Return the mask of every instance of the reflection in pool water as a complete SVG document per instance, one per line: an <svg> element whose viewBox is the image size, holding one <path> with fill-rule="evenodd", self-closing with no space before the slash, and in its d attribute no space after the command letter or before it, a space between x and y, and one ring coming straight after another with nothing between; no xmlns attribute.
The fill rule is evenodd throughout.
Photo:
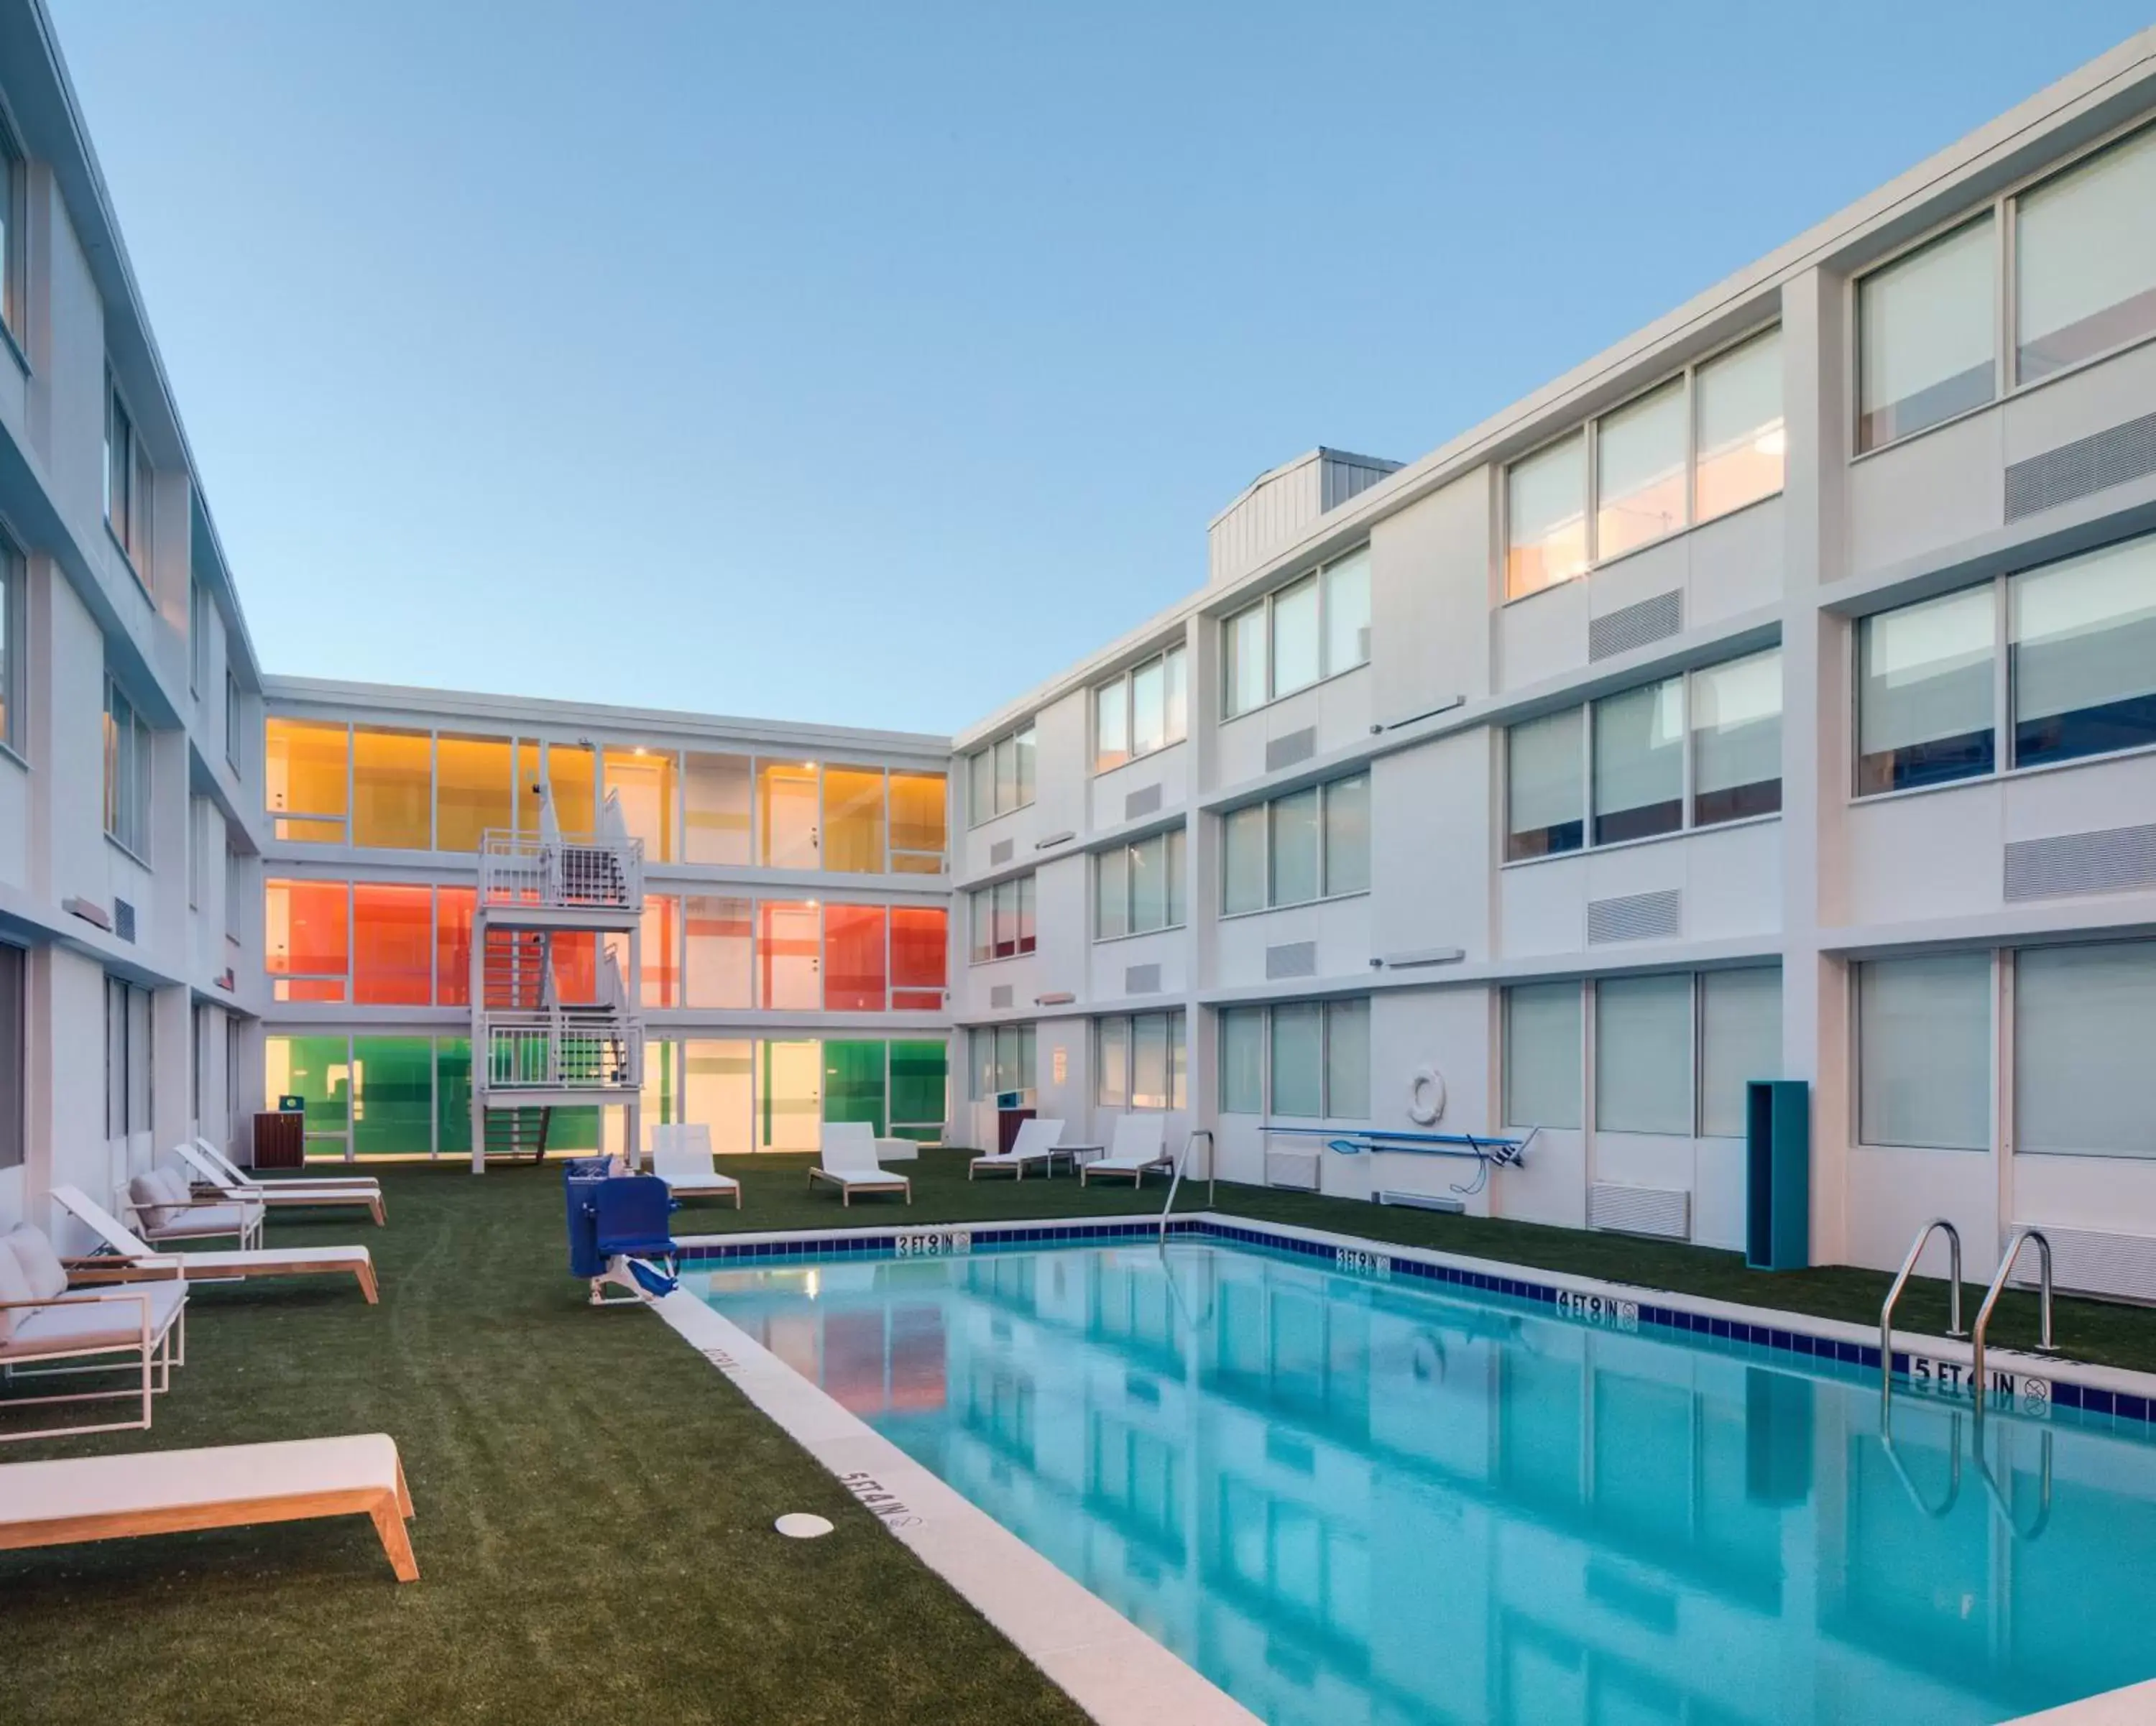
<svg viewBox="0 0 2156 1726"><path fill-rule="evenodd" d="M1173 1244L716 1272L694 1281L729 1318L1260 1715L1279 1723L1508 1722L1525 1726L1995 1721L2156 1674L2156 1447L2064 1411L2050 1424L1994 1414L1978 1437L1965 1408L1897 1397L1891 1444L1881 1445L1876 1380L1738 1350L1585 1328L1518 1302L1360 1280L1228 1247Z"/></svg>

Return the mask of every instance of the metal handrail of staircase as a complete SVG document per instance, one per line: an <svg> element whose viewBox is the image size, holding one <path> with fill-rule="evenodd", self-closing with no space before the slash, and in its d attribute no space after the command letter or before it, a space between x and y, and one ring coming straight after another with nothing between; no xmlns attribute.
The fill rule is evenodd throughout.
<svg viewBox="0 0 2156 1726"><path fill-rule="evenodd" d="M1943 1216L1928 1220L1918 1232L1881 1305L1880 1321L1880 1361L1881 1378L1882 1421L1890 1405L1892 1386L1892 1321L1893 1311L1933 1232L1944 1231L1949 1247L1949 1325L1945 1335L1958 1339L1967 1334L1961 1328L1961 1240L1954 1224Z"/></svg>
<svg viewBox="0 0 2156 1726"><path fill-rule="evenodd" d="M1972 1334L1972 1369L1973 1392L1977 1420L1982 1421L1986 1396L1984 1361L1986 1334L1993 1309L2015 1265L2023 1244L2034 1241L2039 1252L2040 1335L2035 1351L2047 1355L2057 1353L2053 1339L2053 1268L2051 1245L2041 1230L2025 1226L2016 1228L2010 1240L1977 1315Z"/></svg>
<svg viewBox="0 0 2156 1726"><path fill-rule="evenodd" d="M1214 1201L1216 1188L1215 1173L1216 1150L1214 1131L1199 1129L1190 1131L1177 1160L1159 1225L1159 1240L1164 1245L1167 1240L1169 1221L1193 1143L1202 1136L1208 1143L1208 1155L1209 1209Z"/></svg>

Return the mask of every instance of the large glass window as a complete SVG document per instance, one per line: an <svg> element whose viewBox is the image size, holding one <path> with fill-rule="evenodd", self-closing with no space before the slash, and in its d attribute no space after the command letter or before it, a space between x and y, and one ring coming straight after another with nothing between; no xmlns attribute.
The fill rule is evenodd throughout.
<svg viewBox="0 0 2156 1726"><path fill-rule="evenodd" d="M280 839L343 843L347 832L349 731L346 725L310 723L272 715L265 720L265 804L275 818L275 837Z"/></svg>
<svg viewBox="0 0 2156 1726"><path fill-rule="evenodd" d="M1029 873L976 889L970 894L971 960L974 963L1012 957L1036 950L1035 878Z"/></svg>
<svg viewBox="0 0 2156 1726"><path fill-rule="evenodd" d="M4 130L0 130L0 321L20 344L26 335L23 312L25 269L23 231L26 200L23 159Z"/></svg>
<svg viewBox="0 0 2156 1726"><path fill-rule="evenodd" d="M1266 903L1266 805L1253 804L1229 812L1223 817L1223 912L1225 915L1264 909Z"/></svg>
<svg viewBox="0 0 2156 1726"><path fill-rule="evenodd" d="M2156 131L2144 131L2104 150L2018 198L2015 228L2015 263L2016 377L2023 383L2036 380L2156 331Z"/></svg>
<svg viewBox="0 0 2156 1726"><path fill-rule="evenodd" d="M1695 519L1703 522L1780 491L1784 486L1786 442L1783 404L1781 341L1779 328L1755 337L1697 369L1693 481Z"/></svg>
<svg viewBox="0 0 2156 1726"><path fill-rule="evenodd" d="M881 769L830 766L823 771L824 816L822 834L822 862L826 869L858 873L882 873L885 869L885 775Z"/></svg>
<svg viewBox="0 0 2156 1726"><path fill-rule="evenodd" d="M1187 734L1183 649L1178 646L1136 667L1128 673L1096 686L1093 693L1095 726L1094 771L1103 772L1182 740Z"/></svg>
<svg viewBox="0 0 2156 1726"><path fill-rule="evenodd" d="M1996 252L1992 218L1989 213L1865 278L1858 285L1859 450L1875 448L1993 400L1996 387Z"/></svg>
<svg viewBox="0 0 2156 1726"><path fill-rule="evenodd" d="M1291 1119L1367 1119L1369 1116L1368 1001L1358 997L1324 1002L1291 1002L1266 1006L1223 1008L1219 1015L1220 1109L1226 1114L1266 1114Z"/></svg>
<svg viewBox="0 0 2156 1726"><path fill-rule="evenodd" d="M684 1004L690 1008L745 1009L753 1006L752 953L752 904L749 899L720 895L689 895L683 901L685 945Z"/></svg>
<svg viewBox="0 0 2156 1726"><path fill-rule="evenodd" d="M1322 673L1322 647L1319 632L1319 588L1314 574L1283 588L1272 597L1270 642L1273 695L1276 699L1317 682Z"/></svg>
<svg viewBox="0 0 2156 1726"><path fill-rule="evenodd" d="M1318 898L1322 877L1322 833L1317 788L1312 787L1272 801L1269 807L1269 902L1275 906L1303 903Z"/></svg>
<svg viewBox="0 0 2156 1726"><path fill-rule="evenodd" d="M681 1117L685 1124L702 1124L708 1129L716 1154L742 1155L754 1150L754 1048L749 1040L691 1039L683 1043Z"/></svg>
<svg viewBox="0 0 2156 1726"><path fill-rule="evenodd" d="M675 859L678 771L675 753L639 746L628 749L609 748L603 752L603 765L606 791L615 798L629 836L642 841L648 862L670 863Z"/></svg>
<svg viewBox="0 0 2156 1726"><path fill-rule="evenodd" d="M969 763L968 821L975 827L995 817L1031 804L1034 800L1035 728L1029 724L973 753Z"/></svg>
<svg viewBox="0 0 2156 1726"><path fill-rule="evenodd" d="M1328 676L1369 662L1372 610L1369 551L1367 545L1326 566L1323 571L1324 660Z"/></svg>
<svg viewBox="0 0 2156 1726"><path fill-rule="evenodd" d="M1183 1014L1173 1012L1101 1018L1095 1022L1096 1101L1103 1106L1155 1110L1185 1108L1183 1053Z"/></svg>
<svg viewBox="0 0 2156 1726"><path fill-rule="evenodd" d="M1323 1025L1322 1004L1309 1002L1277 1005L1270 1009L1270 1114L1278 1117L1316 1119L1323 1117Z"/></svg>
<svg viewBox="0 0 2156 1726"><path fill-rule="evenodd" d="M943 1006L947 981L948 914L943 907L894 906L891 909L891 1006L897 1011L938 1011Z"/></svg>
<svg viewBox="0 0 2156 1726"><path fill-rule="evenodd" d="M126 553L130 566L146 588L149 567L152 469L131 417L116 385L108 381L105 448L105 503L106 520L114 537Z"/></svg>
<svg viewBox="0 0 2156 1726"><path fill-rule="evenodd" d="M1219 1015L1220 1110L1230 1114L1262 1114L1264 1111L1264 1085L1266 1009L1254 1007L1224 1008Z"/></svg>
<svg viewBox="0 0 2156 1726"><path fill-rule="evenodd" d="M1225 714L1229 717L1260 707L1266 703L1265 608L1261 603L1236 614L1224 623L1224 662L1223 682Z"/></svg>
<svg viewBox="0 0 2156 1726"><path fill-rule="evenodd" d="M684 855L689 863L745 865L751 862L751 761L747 756L690 751L685 756L683 774L685 811Z"/></svg>
<svg viewBox="0 0 2156 1726"><path fill-rule="evenodd" d="M427 734L355 727L352 741L352 840L360 847L427 850L433 845L432 738Z"/></svg>
<svg viewBox="0 0 2156 1726"><path fill-rule="evenodd" d="M1516 600L1583 574L1589 565L1585 433L1578 431L1509 468L1507 473L1507 598Z"/></svg>
<svg viewBox="0 0 2156 1726"><path fill-rule="evenodd" d="M408 1155L433 1153L434 1045L429 1037L355 1036L352 1040L350 1078L352 1147L353 1155Z"/></svg>
<svg viewBox="0 0 2156 1726"><path fill-rule="evenodd" d="M885 907L830 904L824 906L824 1009L834 1012L884 1012L888 1005L887 919Z"/></svg>
<svg viewBox="0 0 2156 1726"><path fill-rule="evenodd" d="M0 745L20 753L23 748L23 704L21 696L24 658L22 561L12 544L0 537Z"/></svg>
<svg viewBox="0 0 2156 1726"><path fill-rule="evenodd" d="M437 738L434 779L434 849L476 852L487 830L509 830L513 825L513 789L512 744L507 740L441 735Z"/></svg>
<svg viewBox="0 0 2156 1726"><path fill-rule="evenodd" d="M1369 779L1365 772L1286 795L1266 803L1247 806L1223 816L1223 915L1368 891L1369 873Z"/></svg>
<svg viewBox="0 0 2156 1726"><path fill-rule="evenodd" d="M1693 1130L1692 978L1687 974L1604 979L1596 985L1595 1118L1599 1131L1690 1136Z"/></svg>
<svg viewBox="0 0 2156 1726"><path fill-rule="evenodd" d="M1504 991L1504 1119L1508 1125L1577 1129L1581 1125L1583 1109L1581 988L1575 981L1517 986Z"/></svg>
<svg viewBox="0 0 2156 1726"><path fill-rule="evenodd" d="M1029 1093L1035 1088L1036 1027L1030 1024L1008 1024L976 1029L971 1033L972 1060L972 1098L977 1101L992 1101L1000 1093Z"/></svg>
<svg viewBox="0 0 2156 1726"><path fill-rule="evenodd" d="M1326 1041L1326 1114L1329 1119L1360 1119L1369 1118L1370 1065L1369 1001L1359 998L1328 1001L1324 1007Z"/></svg>
<svg viewBox="0 0 2156 1726"><path fill-rule="evenodd" d="M808 871L819 868L819 791L817 770L814 763L758 762L758 794L763 866Z"/></svg>
<svg viewBox="0 0 2156 1726"><path fill-rule="evenodd" d="M1691 684L1692 821L1697 827L1774 812L1781 807L1780 757L1783 686L1780 652L1776 649L1694 673Z"/></svg>
<svg viewBox="0 0 2156 1726"><path fill-rule="evenodd" d="M948 1047L940 1040L893 1041L889 1046L889 1129L894 1135L931 1140L940 1138L949 1115Z"/></svg>
<svg viewBox="0 0 2156 1726"><path fill-rule="evenodd" d="M26 1003L26 955L21 947L0 943L0 1170L19 1166L25 1160L27 1087L25 1045Z"/></svg>
<svg viewBox="0 0 2156 1726"><path fill-rule="evenodd" d="M1572 707L1512 726L1507 732L1508 805L1507 858L1515 860L1579 850L1584 841L1585 783L1581 709Z"/></svg>
<svg viewBox="0 0 2156 1726"><path fill-rule="evenodd" d="M680 899L673 894L647 893L640 920L640 1000L644 1006L670 1008L680 1004L681 936ZM608 943L626 979L628 967L625 938L609 935Z"/></svg>
<svg viewBox="0 0 2156 1726"><path fill-rule="evenodd" d="M1706 972L1698 976L1700 1030L1699 1132L1702 1136L1741 1138L1747 1133L1747 1087L1752 1080L1774 1078L1782 1074L1781 972L1772 965Z"/></svg>
<svg viewBox="0 0 2156 1726"><path fill-rule="evenodd" d="M1596 556L1605 561L1674 531L1686 525L1686 439L1685 380L1680 376L1607 416L1598 423L1596 448Z"/></svg>
<svg viewBox="0 0 2156 1726"><path fill-rule="evenodd" d="M1604 844L1676 831L1683 826L1685 767L1683 679L1673 678L1602 699L1593 704L1593 791L1595 843Z"/></svg>
<svg viewBox="0 0 2156 1726"><path fill-rule="evenodd" d="M345 1001L351 970L349 888L346 882L273 880L264 882L264 964L272 981L273 997L279 1001Z"/></svg>
<svg viewBox="0 0 2156 1726"><path fill-rule="evenodd" d="M944 869L947 848L947 782L944 774L892 771L889 776L891 869L896 873L937 873Z"/></svg>
<svg viewBox="0 0 2156 1726"><path fill-rule="evenodd" d="M2149 1054L2156 1046L2156 942L2136 941L2021 950L2015 957L2015 1007L2016 1149L2020 1153L2156 1157L2156 1066Z"/></svg>
<svg viewBox="0 0 2156 1726"><path fill-rule="evenodd" d="M545 751L545 779L552 798L554 819L561 832L568 835L588 835L596 832L598 816L598 760L595 750L575 745L549 741Z"/></svg>
<svg viewBox="0 0 2156 1726"><path fill-rule="evenodd" d="M1994 677L1996 618L1994 589L1989 585L1864 618L1858 627L1858 790L1866 794L1930 784L1991 771L1995 762Z"/></svg>
<svg viewBox="0 0 2156 1726"><path fill-rule="evenodd" d="M1859 1137L1865 1145L1984 1150L1990 1145L1992 960L1988 953L1920 955L1866 963L1857 967Z"/></svg>
<svg viewBox="0 0 2156 1726"><path fill-rule="evenodd" d="M1101 1106L1116 1108L1128 1106L1130 1093L1131 1021L1127 1017L1106 1017L1096 1022L1096 1102Z"/></svg>
<svg viewBox="0 0 2156 1726"><path fill-rule="evenodd" d="M1286 586L1224 621L1224 711L1229 718L1365 663L1369 658L1371 598L1368 547L1361 547Z"/></svg>
<svg viewBox="0 0 2156 1726"><path fill-rule="evenodd" d="M107 679L104 727L104 824L106 833L136 858L146 862L149 858L151 799L151 735L149 727L114 679Z"/></svg>
<svg viewBox="0 0 2156 1726"><path fill-rule="evenodd" d="M1096 857L1096 940L1181 926L1184 920L1183 881L1185 841L1183 829L1178 827L1100 853Z"/></svg>
<svg viewBox="0 0 2156 1726"><path fill-rule="evenodd" d="M437 1004L444 1006L469 1006L470 998L470 962L476 893L473 888L444 885L436 889L435 927L435 976Z"/></svg>
<svg viewBox="0 0 2156 1726"><path fill-rule="evenodd" d="M2015 766L2035 765L2156 743L2156 536L2148 536L2015 576L2008 582L2010 655Z"/></svg>
<svg viewBox="0 0 2156 1726"><path fill-rule="evenodd" d="M820 910L815 902L762 902L759 905L757 955L761 986L758 997L762 1006L776 1010L815 1011L823 1006Z"/></svg>
<svg viewBox="0 0 2156 1726"><path fill-rule="evenodd" d="M352 889L352 1000L360 1005L429 1005L434 965L432 890L426 886L362 883Z"/></svg>
<svg viewBox="0 0 2156 1726"><path fill-rule="evenodd" d="M1370 883L1370 781L1367 773L1328 782L1322 789L1324 893L1327 897L1367 892Z"/></svg>

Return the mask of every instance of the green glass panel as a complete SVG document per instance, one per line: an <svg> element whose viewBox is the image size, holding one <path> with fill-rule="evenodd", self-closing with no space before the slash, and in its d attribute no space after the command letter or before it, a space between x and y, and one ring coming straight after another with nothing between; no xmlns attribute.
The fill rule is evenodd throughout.
<svg viewBox="0 0 2156 1726"><path fill-rule="evenodd" d="M432 1151L434 1060L432 1038L422 1037L355 1037L352 1042L352 1122L354 1153L357 1155L425 1153Z"/></svg>
<svg viewBox="0 0 2156 1726"><path fill-rule="evenodd" d="M880 1041L826 1041L823 1045L824 1071L824 1119L828 1122L869 1122L879 1136L884 1133L886 1120L886 1042Z"/></svg>
<svg viewBox="0 0 2156 1726"><path fill-rule="evenodd" d="M349 1121L348 1099L348 1039L342 1036L272 1037L266 1040L267 1106L274 1108L280 1093L298 1094L305 1099L306 1134L335 1134L341 1142Z"/></svg>
<svg viewBox="0 0 2156 1726"><path fill-rule="evenodd" d="M891 1117L896 1130L900 1136L936 1136L946 1118L947 1102L947 1045L942 1041L895 1041L890 1045Z"/></svg>
<svg viewBox="0 0 2156 1726"><path fill-rule="evenodd" d="M436 1146L440 1154L469 1155L470 1148L471 1061L469 1037L442 1037L435 1040Z"/></svg>
<svg viewBox="0 0 2156 1726"><path fill-rule="evenodd" d="M547 1155L597 1152L600 1148L601 1109L596 1106L580 1106L554 1108L546 1138Z"/></svg>

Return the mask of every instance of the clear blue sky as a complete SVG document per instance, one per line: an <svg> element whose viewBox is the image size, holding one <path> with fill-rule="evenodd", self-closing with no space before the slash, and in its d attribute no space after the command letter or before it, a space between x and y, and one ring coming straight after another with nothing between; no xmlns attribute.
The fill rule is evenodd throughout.
<svg viewBox="0 0 2156 1726"><path fill-rule="evenodd" d="M1687 3L1042 6L564 0L49 0L264 660L271 670L944 731L972 720L1202 583L1205 520L1256 473L1317 443L1412 459L2148 23L2147 4L1944 0L1764 8Z"/></svg>

